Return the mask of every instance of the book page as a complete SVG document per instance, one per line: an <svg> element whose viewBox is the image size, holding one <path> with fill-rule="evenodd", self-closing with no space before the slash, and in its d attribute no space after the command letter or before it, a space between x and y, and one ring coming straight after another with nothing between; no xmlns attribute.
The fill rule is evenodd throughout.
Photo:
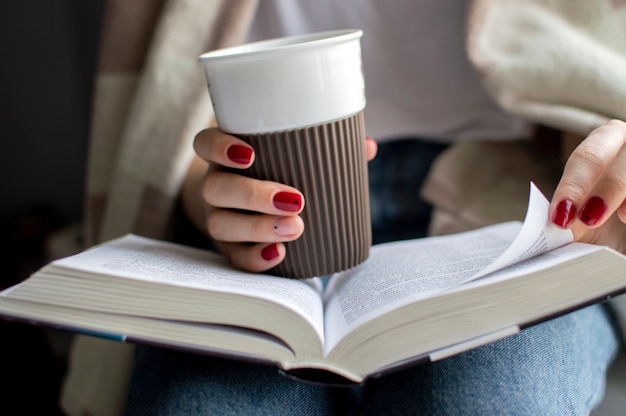
<svg viewBox="0 0 626 416"><path fill-rule="evenodd" d="M492 284L501 281L525 275L532 273L567 262L585 255L604 249L603 246L589 244L577 242L574 242L549 251L513 264L504 268L488 274L466 283L458 289L467 290L480 286Z"/></svg>
<svg viewBox="0 0 626 416"><path fill-rule="evenodd" d="M534 183L531 183L529 202L526 217L522 228L516 238L507 250L497 259L475 276L473 278L477 278L538 255L562 246L573 241L573 236L571 230L564 230L557 227L549 220L549 202L536 186Z"/></svg>
<svg viewBox="0 0 626 416"><path fill-rule="evenodd" d="M88 250L75 256L55 261L54 265L81 272L85 272L155 282L155 283L237 294L265 299L280 304L305 318L318 333L320 340L324 340L323 321L323 311L321 297L321 283L319 279L295 280L268 275L242 272L231 267L223 257L208 251L141 237L134 235L129 235Z"/></svg>
<svg viewBox="0 0 626 416"><path fill-rule="evenodd" d="M460 234L382 244L373 247L369 259L355 268L333 276L326 291L325 318L327 351L348 331L371 318L382 314L401 305L460 284L470 279L502 254L514 239L521 227L520 222L510 222Z"/></svg>
<svg viewBox="0 0 626 416"><path fill-rule="evenodd" d="M572 241L571 232L558 229L548 221L548 202L535 185L531 184L528 211L523 225L518 222L505 223L459 234L383 244L373 247L370 257L365 263L351 270L333 276L326 293L325 305L326 313L325 321L327 342L326 351L330 350L343 335L362 323L407 304L476 279L489 273Z"/></svg>

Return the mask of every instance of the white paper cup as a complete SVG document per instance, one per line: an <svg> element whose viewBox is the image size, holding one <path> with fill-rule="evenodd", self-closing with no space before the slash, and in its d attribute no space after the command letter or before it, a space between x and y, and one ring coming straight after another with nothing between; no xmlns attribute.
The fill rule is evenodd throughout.
<svg viewBox="0 0 626 416"><path fill-rule="evenodd" d="M274 181L294 186L304 194L306 202L302 215L305 225L304 234L297 240L286 244L287 258L272 271L278 275L295 278L305 278L329 274L355 266L368 258L371 241L369 197L363 116L365 93L360 46L361 30L343 30L268 40L205 53L199 58L204 67L217 122L220 129L243 139L252 145L256 154L255 162L251 168L240 172L255 178Z"/></svg>

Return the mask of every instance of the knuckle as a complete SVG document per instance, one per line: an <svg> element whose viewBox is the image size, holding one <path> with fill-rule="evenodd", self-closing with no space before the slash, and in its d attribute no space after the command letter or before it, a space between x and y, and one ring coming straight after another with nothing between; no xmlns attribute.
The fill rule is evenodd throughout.
<svg viewBox="0 0 626 416"><path fill-rule="evenodd" d="M205 177L202 189L202 193L204 200L209 204L214 206L217 201L217 196L221 194L223 189L223 182L216 177L217 176L214 172L213 174L209 173Z"/></svg>
<svg viewBox="0 0 626 416"><path fill-rule="evenodd" d="M206 219L206 224L207 230L210 236L218 240L222 238L223 234L224 226L224 222L223 217L219 211L215 211L208 215Z"/></svg>
<svg viewBox="0 0 626 416"><path fill-rule="evenodd" d="M566 190L566 194L576 197L576 196L580 197L585 194L585 184L584 179L580 177L576 177L568 176L567 178L563 177L559 186L562 189Z"/></svg>
<svg viewBox="0 0 626 416"><path fill-rule="evenodd" d="M606 187L611 190L618 193L622 194L626 188L626 177L620 174L620 172L614 171L607 171L603 177L603 181Z"/></svg>
<svg viewBox="0 0 626 416"><path fill-rule="evenodd" d="M618 119L611 119L607 124L607 125L616 127L622 129L626 128L626 122L623 121Z"/></svg>
<svg viewBox="0 0 626 416"><path fill-rule="evenodd" d="M592 133L600 134L610 141L615 142L616 139L621 139L621 143L626 142L626 122L618 119L612 119L605 124L601 126L596 129Z"/></svg>
<svg viewBox="0 0 626 416"><path fill-rule="evenodd" d="M263 187L263 181L251 180L247 182L247 191L242 193L243 202L243 206L252 211L259 211L259 201L264 201L263 197L265 193Z"/></svg>
<svg viewBox="0 0 626 416"><path fill-rule="evenodd" d="M248 229L250 240L258 242L267 241L268 228L267 221L262 220L261 216L249 216L250 220L248 225Z"/></svg>
<svg viewBox="0 0 626 416"><path fill-rule="evenodd" d="M572 155L572 158L576 159L586 165L590 166L597 166L602 164L605 158L604 153L605 153L603 148L599 146L591 146L581 145L576 149Z"/></svg>

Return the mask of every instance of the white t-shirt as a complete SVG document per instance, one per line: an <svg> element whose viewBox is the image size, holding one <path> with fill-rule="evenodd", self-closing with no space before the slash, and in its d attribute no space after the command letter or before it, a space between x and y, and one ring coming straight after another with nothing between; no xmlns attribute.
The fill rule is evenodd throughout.
<svg viewBox="0 0 626 416"><path fill-rule="evenodd" d="M366 133L378 140L417 136L447 141L471 139L511 139L523 137L528 126L524 121L501 110L487 94L467 59L464 44L465 12L466 2L461 0L260 0L257 14L249 35L249 41L318 31L355 28L363 30L362 47L367 104L365 112Z"/></svg>

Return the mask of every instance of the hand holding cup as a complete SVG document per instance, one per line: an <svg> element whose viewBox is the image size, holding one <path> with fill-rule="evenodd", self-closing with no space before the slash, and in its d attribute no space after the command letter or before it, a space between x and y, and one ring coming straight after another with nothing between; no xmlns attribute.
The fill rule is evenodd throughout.
<svg viewBox="0 0 626 416"><path fill-rule="evenodd" d="M275 208L300 214L304 225L303 236L286 244L287 257L271 271L278 275L295 278L305 278L329 274L355 266L368 258L371 237L364 123L365 94L360 52L361 31L336 31L260 42L208 53L201 56L205 71L219 129L245 141L224 149L225 155L245 162L246 144L255 150L255 161L238 172L256 180L287 185L297 191L276 191L270 196ZM213 230L219 230L220 224L215 224Z"/></svg>

